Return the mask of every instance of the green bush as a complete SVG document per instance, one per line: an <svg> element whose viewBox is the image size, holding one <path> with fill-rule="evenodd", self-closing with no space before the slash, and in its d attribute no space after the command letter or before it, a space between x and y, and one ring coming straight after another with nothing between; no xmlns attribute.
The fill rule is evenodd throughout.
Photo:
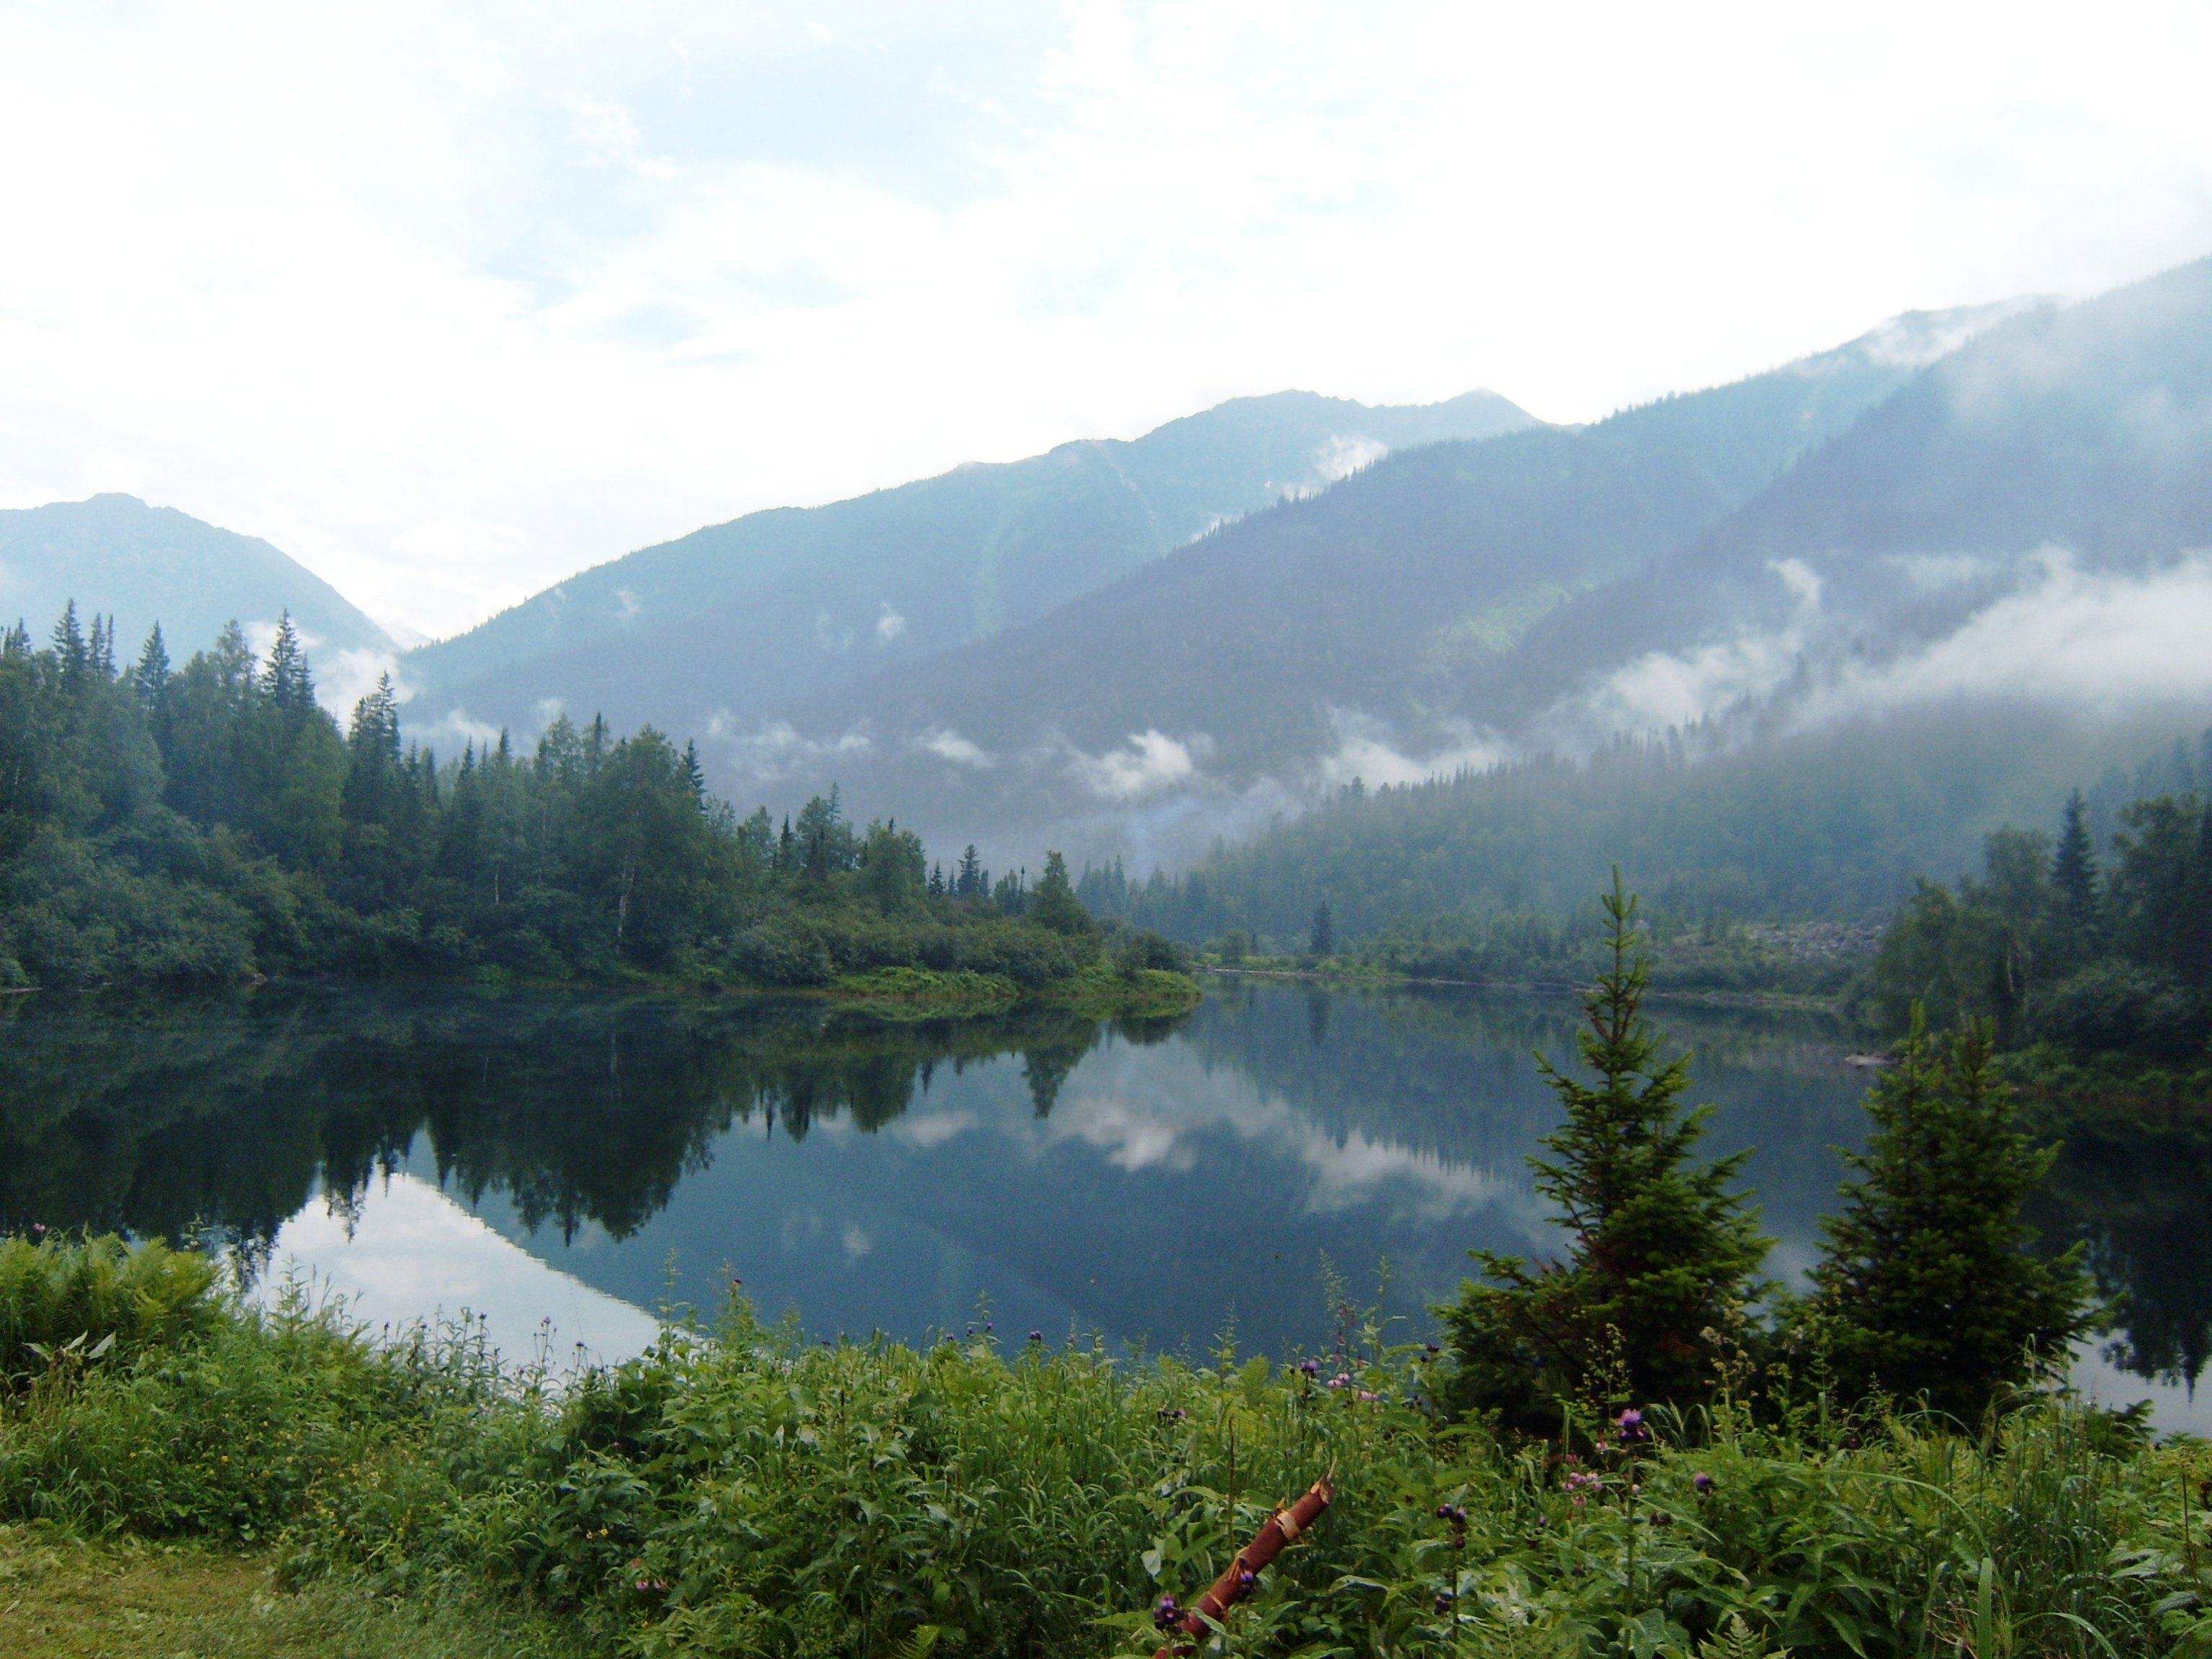
<svg viewBox="0 0 2212 1659"><path fill-rule="evenodd" d="M157 1241L130 1245L112 1235L82 1239L49 1234L34 1242L19 1236L0 1238L0 1376L18 1383L63 1364L94 1356L119 1361L140 1349L209 1328L219 1316L216 1265L198 1253L173 1251Z"/></svg>
<svg viewBox="0 0 2212 1659"><path fill-rule="evenodd" d="M459 1583L505 1591L554 1615L590 1650L644 1656L1138 1656L1158 1644L1151 1611L1163 1593L1187 1606L1279 1503L1328 1474L1337 1499L1230 1618L1231 1651L1256 1656L1614 1656L1689 1659L1787 1651L1805 1659L1935 1659L1937 1655L2202 1655L2212 1636L2212 1520L2200 1495L2212 1448L2148 1449L2130 1424L2051 1401L1963 1435L1910 1417L1753 1412L1728 1392L1697 1416L1618 1424L1570 1407L1564 1440L1517 1439L1443 1421L1432 1408L1445 1362L1350 1320L1331 1353L1290 1368L1233 1354L1141 1360L1089 1343L992 1340L811 1346L736 1309L711 1335L676 1330L641 1358L571 1383L501 1367L465 1328L374 1344L293 1300L266 1316L217 1302L210 1321L53 1389L0 1401L0 1516L41 1516L82 1529L276 1540L292 1576L357 1571L391 1591L432 1597Z"/></svg>

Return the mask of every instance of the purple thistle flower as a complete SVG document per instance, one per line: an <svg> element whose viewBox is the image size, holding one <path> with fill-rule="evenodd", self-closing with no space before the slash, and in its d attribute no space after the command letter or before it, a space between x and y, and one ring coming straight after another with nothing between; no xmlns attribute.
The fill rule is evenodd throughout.
<svg viewBox="0 0 2212 1659"><path fill-rule="evenodd" d="M1309 1358L1299 1364L1298 1370L1308 1376L1317 1376L1321 1369L1317 1359Z"/></svg>
<svg viewBox="0 0 2212 1659"><path fill-rule="evenodd" d="M1449 1613L1453 1605L1452 1597L1447 1593L1438 1593L1434 1599L1433 1606L1436 1613L1441 1615Z"/></svg>
<svg viewBox="0 0 2212 1659"><path fill-rule="evenodd" d="M1716 1483L1713 1477L1708 1473L1699 1472L1693 1476L1693 1486L1701 1497L1710 1495L1715 1488Z"/></svg>
<svg viewBox="0 0 2212 1659"><path fill-rule="evenodd" d="M1170 1594L1163 1594L1155 1608L1153 1617L1156 1628L1164 1632L1174 1626L1181 1615L1175 1597Z"/></svg>
<svg viewBox="0 0 2212 1659"><path fill-rule="evenodd" d="M1256 1583L1256 1574L1249 1568L1240 1571L1237 1582L1240 1590L1249 1593Z"/></svg>

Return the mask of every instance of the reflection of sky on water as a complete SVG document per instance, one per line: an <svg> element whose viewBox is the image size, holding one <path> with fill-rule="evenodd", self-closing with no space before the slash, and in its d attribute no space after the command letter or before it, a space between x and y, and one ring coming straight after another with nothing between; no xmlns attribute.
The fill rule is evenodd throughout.
<svg viewBox="0 0 2212 1659"><path fill-rule="evenodd" d="M918 1089L909 1109L873 1133L842 1116L817 1118L798 1144L755 1121L721 1135L638 1231L617 1243L596 1227L529 1229L496 1190L477 1201L478 1222L405 1175L366 1196L353 1245L317 1203L288 1226L282 1245L344 1273L395 1314L462 1304L492 1310L502 1345L531 1339L542 1316L606 1355L635 1350L653 1329L637 1307L665 1295L672 1255L678 1296L711 1308L732 1270L765 1316L792 1310L812 1333L884 1331L908 1340L992 1318L1000 1335L1097 1330L1160 1346L1201 1348L1232 1318L1245 1347L1279 1352L1319 1342L1328 1322L1321 1284L1333 1268L1366 1300L1387 1259L1392 1312L1413 1317L1462 1278L1469 1246L1543 1253L1554 1244L1519 1157L1543 1127L1519 1085L1510 1101L1474 1088L1462 1109L1465 1132L1393 1133L1396 1091L1408 1084L1385 1065L1364 1071L1364 1100L1319 1066L1290 1086L1221 1059L1222 1030L1200 1028L1158 1045L1105 1042L1076 1065L1047 1116L1036 1112L1018 1055L972 1062ZM1815 1218L1838 1173L1828 1140L1837 1102L1854 1103L1864 1080L1800 1048L1771 1070L1756 1054L1705 1054L1699 1093L1720 1101L1715 1151L1756 1139L1777 1146L1754 1169L1784 1273L1813 1257ZM2151 1397L2161 1428L2212 1428L2212 1417L2181 1389L2146 1382L2087 1353L2076 1375L2107 1404ZM1432 1087L1438 1055L1419 1053L1410 1065ZM1341 1009L1330 1030L1353 1042L1357 1019ZM435 1176L419 1143L406 1166Z"/></svg>
<svg viewBox="0 0 2212 1659"><path fill-rule="evenodd" d="M961 1331L986 1297L1001 1337L1073 1329L1197 1352L1232 1321L1246 1352L1310 1351L1330 1340L1329 1279L1367 1303L1387 1262L1386 1308L1423 1334L1427 1305L1455 1290L1471 1247L1546 1255L1558 1250L1524 1161L1558 1115L1530 1050L1565 1060L1573 1035L1571 1000L1472 994L1361 995L1250 984L1221 987L1174 1032L1117 1036L1061 1015L960 1026L886 1024L807 1004L409 988L311 988L198 999L92 1000L3 1011L11 1066L0 1067L0 1227L43 1224L222 1238L299 1258L374 1325L467 1307L488 1314L501 1349L527 1358L550 1316L557 1358L580 1337L604 1356L634 1349L664 1295L714 1310L735 1272L757 1309L821 1334ZM2030 1216L2053 1245L2080 1237L2124 1308L2131 1364L2192 1371L2212 1342L2212 1127L2191 1121L2090 1121L2064 1132L2065 1152ZM1863 1138L1865 1074L1843 1065L1837 1035L1815 1018L1666 1006L1657 1015L1689 1050L1695 1099L1714 1103L1706 1150L1756 1149L1744 1169L1785 1280L1813 1261L1841 1171L1835 1149ZM2212 1426L2178 1388L2158 1389L2099 1359L2083 1365L2102 1399L2158 1398L2161 1422Z"/></svg>
<svg viewBox="0 0 2212 1659"><path fill-rule="evenodd" d="M652 1316L549 1265L501 1236L429 1184L410 1175L396 1174L374 1184L356 1206L331 1205L319 1194L284 1224L255 1291L265 1300L291 1276L306 1282L315 1298L343 1298L349 1315L374 1329L476 1315L492 1345L510 1359L529 1360L542 1354L556 1365L572 1364L580 1355L611 1363L640 1352L659 1328Z"/></svg>

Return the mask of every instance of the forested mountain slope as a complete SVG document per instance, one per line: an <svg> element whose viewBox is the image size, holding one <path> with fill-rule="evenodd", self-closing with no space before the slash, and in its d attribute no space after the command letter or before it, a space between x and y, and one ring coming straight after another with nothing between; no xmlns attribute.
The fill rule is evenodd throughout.
<svg viewBox="0 0 2212 1659"><path fill-rule="evenodd" d="M713 526L579 574L461 636L413 653L406 673L420 695L409 714L417 726L460 708L473 720L523 726L549 698L573 709L700 731L717 717L757 720L773 704L1028 621L1229 520L1290 495L1320 489L1365 459L1407 446L1496 434L1532 424L1527 414L1496 394L1478 391L1437 405L1375 408L1299 392L1240 399L1164 426L1134 441L1079 441L1014 464L967 465L936 477L816 508L775 508Z"/></svg>
<svg viewBox="0 0 2212 1659"><path fill-rule="evenodd" d="M1539 716L1558 701L1606 728L1664 726L1745 697L1777 692L1803 661L1811 671L1795 695L1816 695L1826 673L1865 682L1877 663L1895 680L1918 653L2007 601L2023 635L2069 594L2093 604L2110 589L2079 590L2081 576L2151 580L2189 552L2212 545L2212 261L2203 261L2076 306L2039 307L1986 332L1942 362L1697 540L1626 580L1563 606L1532 629L1522 650L1470 680L1466 692L1502 726ZM1951 665L1960 690L2007 678L1994 663ZM1703 697L1702 707L1642 690L1638 683L1671 682ZM1670 657L1607 683L1602 678L1656 650Z"/></svg>
<svg viewBox="0 0 2212 1659"><path fill-rule="evenodd" d="M1054 826L1075 847L1149 851L1151 834L1237 829L1336 773L1414 764L1382 744L1426 755L1479 741L1464 688L1548 611L1689 543L1909 380L1929 351L1974 320L1953 315L1909 319L1838 349L1731 386L1661 401L1583 428L1547 428L1392 455L1317 496L1281 505L1224 528L1027 627L784 707L776 722L739 728L706 745L708 764L730 773L842 781L856 800L896 799L960 821Z"/></svg>
<svg viewBox="0 0 2212 1659"><path fill-rule="evenodd" d="M1601 884L1612 862L1681 912L1858 918L1899 901L1918 872L1948 878L1972 865L1983 835L2007 822L2049 828L2068 789L2120 777L2212 716L2212 261L2069 308L2041 308L1990 331L1934 367L1687 546L1544 616L1514 651L1476 667L1461 694L1531 760L1410 790L1346 799L1206 861L1188 891L1154 896L1160 918L1203 935L1231 924L1294 936L1324 897L1355 933L1455 910L1492 916L1523 905L1556 912ZM1688 736L1566 761L1612 735L1686 726Z"/></svg>
<svg viewBox="0 0 2212 1659"><path fill-rule="evenodd" d="M327 664L349 650L390 652L397 648L381 629L320 578L265 541L216 527L173 508L154 507L127 495L108 494L78 501L0 512L0 628L21 620L42 629L73 599L88 625L93 613L112 617L125 648L134 652L157 620L173 641L200 641L214 636L227 621L273 625L286 611Z"/></svg>

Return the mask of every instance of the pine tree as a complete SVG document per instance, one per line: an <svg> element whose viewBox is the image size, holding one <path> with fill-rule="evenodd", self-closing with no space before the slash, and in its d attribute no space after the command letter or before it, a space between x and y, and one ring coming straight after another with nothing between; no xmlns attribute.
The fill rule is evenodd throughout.
<svg viewBox="0 0 2212 1659"><path fill-rule="evenodd" d="M2095 956L2102 939L2103 924L2100 877L2094 840L2087 825L2086 800L2078 788L2068 799L2050 874L2056 894L2065 954L2069 962L2077 963Z"/></svg>
<svg viewBox="0 0 2212 1659"><path fill-rule="evenodd" d="M1310 927L1310 946L1312 954L1317 957L1327 957L1334 954L1335 945L1333 911L1328 900L1324 897L1315 910Z"/></svg>
<svg viewBox="0 0 2212 1659"><path fill-rule="evenodd" d="M2026 1253L2033 1232L2021 1222L2021 1206L2046 1172L2056 1150L2038 1148L2018 1127L2009 1091L1993 1073L1994 1028L1979 1021L1948 1040L1930 1040L1917 1007L1894 1067L1870 1090L1866 1106L1875 1127L1865 1153L1846 1155L1858 1178L1844 1184L1845 1210L1823 1224L1827 1243L1807 1311L1805 1334L1826 1358L1847 1400L1879 1390L1972 1419L2014 1389L2058 1372L2067 1362L2070 1342L2088 1329L2087 1285L2078 1246L2051 1261Z"/></svg>
<svg viewBox="0 0 2212 1659"><path fill-rule="evenodd" d="M1692 1155L1711 1109L1680 1106L1689 1079L1684 1060L1662 1060L1663 1037L1640 1016L1650 969L1635 925L1638 906L1615 872L1613 890L1601 897L1609 924L1609 966L1583 999L1588 1029L1578 1036L1582 1060L1598 1078L1594 1087L1538 1062L1565 1109L1566 1123L1542 1141L1554 1158L1531 1158L1540 1191L1572 1239L1565 1261L1540 1265L1486 1251L1473 1252L1491 1283L1465 1283L1458 1300L1440 1309L1458 1365L1451 1392L1460 1407L1496 1412L1509 1424L1537 1432L1558 1425L1560 1401L1596 1401L1620 1381L1638 1403L1667 1401L1686 1406L1710 1390L1711 1333L1729 1330L1759 1290L1755 1276L1770 1245L1742 1194L1729 1191L1748 1152L1700 1163Z"/></svg>
<svg viewBox="0 0 2212 1659"><path fill-rule="evenodd" d="M1049 850L1042 874L1031 896L1029 915L1040 925L1063 935L1088 935L1095 931L1095 922L1075 894L1062 854Z"/></svg>

